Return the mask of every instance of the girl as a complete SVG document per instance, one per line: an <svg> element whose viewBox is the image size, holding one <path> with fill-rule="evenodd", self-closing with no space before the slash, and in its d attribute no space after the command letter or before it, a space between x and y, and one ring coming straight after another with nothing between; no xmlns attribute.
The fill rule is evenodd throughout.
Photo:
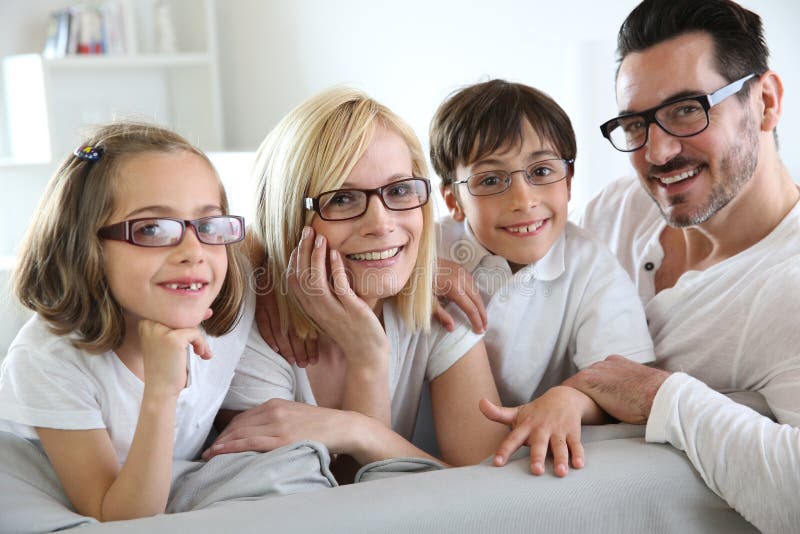
<svg viewBox="0 0 800 534"><path fill-rule="evenodd" d="M255 328L228 397L232 404L243 410L274 399L237 417L205 455L252 450L270 450L295 440L312 439L325 443L333 453L349 453L361 464L394 456L428 456L410 443L424 381L429 380L436 430L443 461L456 465L475 463L486 457L506 434L506 427L484 419L477 408L480 398L498 399L481 338L461 324L450 334L437 324L430 325L434 252L433 210L422 151L411 129L392 112L358 91L334 88L308 100L286 116L264 141L257 156L256 171L260 178L255 236L268 253L267 274L282 285L273 289L279 305L282 330L286 333L290 324L302 338L317 339L319 362L306 370L288 363L265 343Z"/></svg>
<svg viewBox="0 0 800 534"><path fill-rule="evenodd" d="M23 244L15 277L15 293L24 305L36 312L16 337L3 364L0 385L0 425L30 439L38 437L76 511L103 521L163 514L169 496L172 458L193 459L200 451L244 347L249 321L238 321L244 286L243 264L234 247L227 246L244 239L243 218L227 215L227 201L221 183L207 157L175 133L147 124L117 123L100 128L76 153L66 159L49 184Z"/></svg>

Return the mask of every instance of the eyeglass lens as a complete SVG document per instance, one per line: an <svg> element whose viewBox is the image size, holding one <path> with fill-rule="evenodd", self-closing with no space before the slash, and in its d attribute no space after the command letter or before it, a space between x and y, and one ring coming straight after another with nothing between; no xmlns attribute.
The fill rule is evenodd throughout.
<svg viewBox="0 0 800 534"><path fill-rule="evenodd" d="M656 111L654 117L658 124L669 133L676 136L691 136L704 130L708 125L708 116L704 107L695 99L688 99L666 105ZM649 126L643 114L621 118L610 129L610 138L614 146L627 150L637 148L643 145L646 141Z"/></svg>
<svg viewBox="0 0 800 534"><path fill-rule="evenodd" d="M358 190L343 189L321 194L318 198L320 216L328 220L342 220L357 217L366 212L370 193L378 193ZM424 205L428 200L428 189L424 180L420 179L408 179L389 184L381 188L379 194L384 205L390 210L401 211L413 209Z"/></svg>
<svg viewBox="0 0 800 534"><path fill-rule="evenodd" d="M523 170L510 172L502 171L490 171L474 174L468 178L467 183L470 193L476 196L488 196L503 192L509 188L511 184L512 174L519 172L523 173L527 182L531 185L539 186L557 182L565 178L568 171L568 165L566 161L559 159L551 159L533 163Z"/></svg>
<svg viewBox="0 0 800 534"><path fill-rule="evenodd" d="M131 240L136 244L146 246L170 246L179 244L183 240L184 230L184 224L178 220L162 218L154 218L150 219L141 219L131 222L130 227ZM226 244L238 241L242 238L243 230L241 222L238 218L226 216L215 216L186 221L194 227L199 241L206 244Z"/></svg>

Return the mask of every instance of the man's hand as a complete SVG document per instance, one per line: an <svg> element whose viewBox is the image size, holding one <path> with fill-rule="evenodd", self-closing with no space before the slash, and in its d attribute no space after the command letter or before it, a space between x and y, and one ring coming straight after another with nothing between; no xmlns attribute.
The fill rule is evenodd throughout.
<svg viewBox="0 0 800 534"><path fill-rule="evenodd" d="M613 355L600 362L595 363L569 378L563 383L581 391L590 397L606 412L620 421L635 424L646 424L657 391L671 373L633 362L621 356Z"/></svg>

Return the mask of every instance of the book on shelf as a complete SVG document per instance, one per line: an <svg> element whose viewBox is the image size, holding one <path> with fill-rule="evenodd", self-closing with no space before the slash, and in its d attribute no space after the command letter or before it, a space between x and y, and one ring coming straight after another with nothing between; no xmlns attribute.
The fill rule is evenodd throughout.
<svg viewBox="0 0 800 534"><path fill-rule="evenodd" d="M138 45L136 15L132 0L108 0L104 2L88 5L79 4L52 13L48 22L48 31L43 54L47 58L59 58L71 55L132 55L138 53Z"/></svg>

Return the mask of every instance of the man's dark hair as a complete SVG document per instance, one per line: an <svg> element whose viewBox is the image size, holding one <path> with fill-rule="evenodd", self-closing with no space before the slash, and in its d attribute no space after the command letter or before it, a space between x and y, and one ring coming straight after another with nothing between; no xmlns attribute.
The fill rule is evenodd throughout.
<svg viewBox="0 0 800 534"><path fill-rule="evenodd" d="M706 32L714 41L716 66L719 73L731 82L752 73L760 75L768 70L769 51L765 41L761 17L730 0L644 0L628 16L620 28L617 45L618 63L622 62L629 53L641 51L675 37L692 32ZM738 96L743 99L748 94L747 87Z"/></svg>
<svg viewBox="0 0 800 534"><path fill-rule="evenodd" d="M528 121L543 142L549 142L561 159L572 160L576 155L576 143L574 131L569 118L562 108L548 95L527 85L496 79L468 86L453 93L438 107L430 126L430 156L432 165L446 187L456 179L456 168L476 161L508 144L522 142L524 120Z"/></svg>

